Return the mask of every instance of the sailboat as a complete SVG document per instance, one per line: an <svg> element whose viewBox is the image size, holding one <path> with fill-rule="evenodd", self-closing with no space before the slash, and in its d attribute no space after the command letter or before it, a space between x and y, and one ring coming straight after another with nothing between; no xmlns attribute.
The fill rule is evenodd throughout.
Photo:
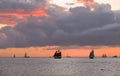
<svg viewBox="0 0 120 76"><path fill-rule="evenodd" d="M16 58L16 55L14 53L13 58Z"/></svg>
<svg viewBox="0 0 120 76"><path fill-rule="evenodd" d="M90 60L91 59L94 59L95 55L94 54L94 50L92 50L89 55Z"/></svg>
<svg viewBox="0 0 120 76"><path fill-rule="evenodd" d="M30 58L25 51L24 59L25 58Z"/></svg>
<svg viewBox="0 0 120 76"><path fill-rule="evenodd" d="M108 55L104 54L103 53L102 58L107 58L107 56Z"/></svg>
<svg viewBox="0 0 120 76"><path fill-rule="evenodd" d="M66 58L70 58L72 57L67 54Z"/></svg>
<svg viewBox="0 0 120 76"><path fill-rule="evenodd" d="M54 53L53 57L56 59L61 59L62 57L61 51L59 50L58 50Z"/></svg>

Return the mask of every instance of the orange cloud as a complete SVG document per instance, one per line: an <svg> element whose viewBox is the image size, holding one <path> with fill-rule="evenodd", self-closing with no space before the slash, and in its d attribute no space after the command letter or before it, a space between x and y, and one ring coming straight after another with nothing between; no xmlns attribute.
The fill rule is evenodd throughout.
<svg viewBox="0 0 120 76"><path fill-rule="evenodd" d="M13 25L13 26L17 24L16 18L17 19L22 19L27 18L31 16L38 17L40 16L49 17L49 15L46 11L48 7L46 5L44 8L38 9L24 10L24 9L10 10L5 12L3 11L0 12L0 23L6 24Z"/></svg>
<svg viewBox="0 0 120 76"><path fill-rule="evenodd" d="M43 16L48 17L49 15L42 9L35 9L31 11L31 15L34 16Z"/></svg>
<svg viewBox="0 0 120 76"><path fill-rule="evenodd" d="M80 3L82 3L86 6L93 6L95 4L94 0L76 0Z"/></svg>
<svg viewBox="0 0 120 76"><path fill-rule="evenodd" d="M5 24L7 24L13 26L18 23L11 18L7 17L0 17L0 23Z"/></svg>
<svg viewBox="0 0 120 76"><path fill-rule="evenodd" d="M44 16L48 17L49 16L44 9L34 9L28 12L24 11L26 10L20 9L18 9L14 11L11 11L0 13L0 16L10 16L8 17L13 16L17 16L15 17L19 16L28 17L32 15L33 16Z"/></svg>

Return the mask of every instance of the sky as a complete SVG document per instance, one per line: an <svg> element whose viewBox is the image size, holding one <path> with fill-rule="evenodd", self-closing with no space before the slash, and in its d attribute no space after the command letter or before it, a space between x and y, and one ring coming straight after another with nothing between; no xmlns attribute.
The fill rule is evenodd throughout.
<svg viewBox="0 0 120 76"><path fill-rule="evenodd" d="M118 0L0 0L0 56L4 57L5 56L13 56L14 53L18 56L23 56L25 52L29 53L30 56L52 56L55 50L60 49L62 50L63 54L63 56L71 55L72 56L88 56L89 52L93 49L95 50L96 56L100 56L105 53L106 54L110 56L116 55L120 55L120 33L120 1Z"/></svg>

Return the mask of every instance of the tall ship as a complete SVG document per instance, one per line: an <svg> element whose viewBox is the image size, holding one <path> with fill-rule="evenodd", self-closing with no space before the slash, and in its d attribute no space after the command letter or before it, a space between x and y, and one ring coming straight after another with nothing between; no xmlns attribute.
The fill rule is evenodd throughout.
<svg viewBox="0 0 120 76"><path fill-rule="evenodd" d="M56 59L61 59L62 58L62 54L60 50L58 50L54 53L53 57Z"/></svg>
<svg viewBox="0 0 120 76"><path fill-rule="evenodd" d="M94 54L94 50L92 50L89 55L90 60L91 59L94 59L95 55Z"/></svg>

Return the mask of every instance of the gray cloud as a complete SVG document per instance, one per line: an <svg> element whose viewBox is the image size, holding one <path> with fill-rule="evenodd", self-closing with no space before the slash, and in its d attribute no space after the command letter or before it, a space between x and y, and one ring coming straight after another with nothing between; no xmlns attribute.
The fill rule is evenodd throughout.
<svg viewBox="0 0 120 76"><path fill-rule="evenodd" d="M102 45L100 46L107 45L120 45L120 34L119 36L120 30L119 16L116 20L115 17L117 14L115 16L114 11L111 11L110 6L111 5L105 4L96 4L93 8L95 9L92 12L90 7L81 7L71 8L69 12L70 13L66 13L61 10L62 9L58 7L54 8L50 8L46 11L50 14L51 17L47 18L43 17L37 17L39 18L34 17L30 17L28 20L18 24L13 28L9 27L5 27L0 30L0 36L3 36L3 37L0 38L0 46L1 48L14 47L22 47L37 46L58 45L63 46L80 45L82 46L87 45L91 46ZM40 21L39 23L38 19L42 19L41 23ZM61 11L61 12L59 11L60 9ZM4 36L3 35L4 33Z"/></svg>
<svg viewBox="0 0 120 76"><path fill-rule="evenodd" d="M41 8L46 5L46 0L28 0L30 1L26 0L1 0L0 3L0 12L6 12L13 11L19 9L25 9L23 10L28 11L29 14L30 10L38 8Z"/></svg>

